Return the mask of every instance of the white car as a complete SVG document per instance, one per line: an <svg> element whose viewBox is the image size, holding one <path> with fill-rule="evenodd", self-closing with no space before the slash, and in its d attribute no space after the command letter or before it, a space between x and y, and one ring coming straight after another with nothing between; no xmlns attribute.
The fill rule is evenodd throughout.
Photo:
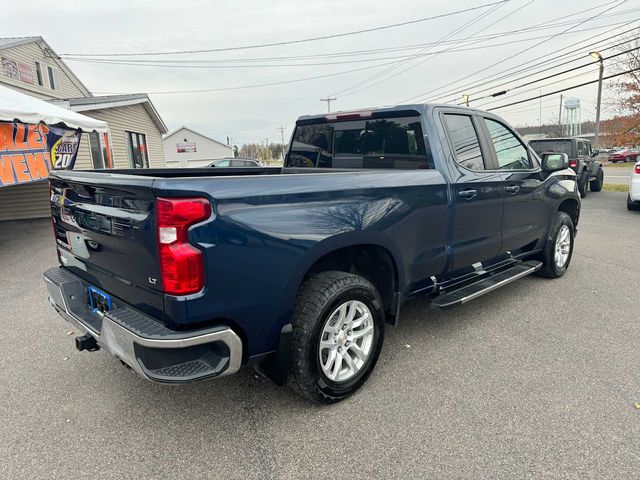
<svg viewBox="0 0 640 480"><path fill-rule="evenodd" d="M634 169L631 175L629 183L629 192L627 200L627 206L629 210L640 210L640 161L635 163Z"/></svg>

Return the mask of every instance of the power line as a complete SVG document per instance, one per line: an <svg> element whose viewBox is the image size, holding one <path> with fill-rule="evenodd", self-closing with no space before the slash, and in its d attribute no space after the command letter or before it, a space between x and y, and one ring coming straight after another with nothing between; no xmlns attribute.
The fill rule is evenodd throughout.
<svg viewBox="0 0 640 480"><path fill-rule="evenodd" d="M172 59L168 60L156 59L126 59L127 62L144 64L145 63L167 63L176 64L185 63L194 64L198 63L209 64L240 62L255 62L289 60L306 60L318 58L371 55L382 52L389 52L407 50L416 50L423 47L441 44L460 44L460 40L441 41L374 49L345 51L309 55L291 56L260 57L222 59ZM475 41L469 43L470 45L478 43L478 40L488 40L535 31L548 29L580 22L582 18L572 21L552 23L547 25L546 22L534 26L494 33L476 37ZM125 61L116 59L100 58L91 59L87 57L66 56L67 60L82 61L101 61L106 62ZM601 15L600 19L628 14L639 11L640 7L608 14ZM596 27L603 28L610 26L622 25L627 22L617 22ZM518 40L516 42L544 38L545 35ZM571 33L593 30L589 29L575 30ZM462 51L467 49L457 49L454 51ZM567 18L566 16L559 19Z"/></svg>
<svg viewBox="0 0 640 480"><path fill-rule="evenodd" d="M521 88L546 80L587 67L595 65L597 61L593 62L590 62L559 72L534 80L532 80L505 90L492 94L475 98L468 101L476 101L499 96L520 88ZM630 49L611 55L607 55L607 60L609 60L640 49L640 46L635 48Z"/></svg>
<svg viewBox="0 0 640 480"><path fill-rule="evenodd" d="M543 55L496 73L488 75L477 80L475 84L471 86L463 86L452 89L438 95L438 97L433 97L433 100L441 99L453 94L461 90L478 87L513 74L502 76L504 77L492 78L505 73L514 70L522 66L530 64L549 56L552 53L556 53L571 47L583 43L585 39L575 43ZM467 81L470 76L475 76L487 69L485 68L480 70L448 83L448 84L426 91L403 100L397 103L406 103L421 97L423 98L428 95L436 92L454 84L458 84L464 81ZM598 35L601 36L619 28L615 27ZM567 52L557 57L560 58L574 52ZM638 20L634 19L624 25L628 25ZM549 63L552 59L543 63ZM536 67L527 67L529 69Z"/></svg>
<svg viewBox="0 0 640 480"><path fill-rule="evenodd" d="M455 29L437 41L434 46L464 30L475 23L479 21L486 16L492 13L502 6L501 4L493 7L470 20ZM376 80L398 67L415 59L418 54L428 51L431 47L425 47L417 54L411 55L386 69L376 74ZM371 82L372 78L370 77L366 79L339 91L334 93L334 95L343 95L347 92L355 93L355 91L359 91L357 87L366 85L366 84ZM369 87L393 77L393 75L384 80L381 80L365 88L369 88Z"/></svg>
<svg viewBox="0 0 640 480"><path fill-rule="evenodd" d="M398 23L364 29L353 31L301 39L278 42L231 47L206 49L167 51L116 53L89 53L61 54L61 56L81 56L104 57L127 56L168 55L190 54L241 50L270 47L303 43L349 36L405 26L447 17L481 9L491 6L509 2L511 0L501 0L495 2L428 17L421 18Z"/></svg>
<svg viewBox="0 0 640 480"><path fill-rule="evenodd" d="M526 99L517 101L507 104L487 109L487 111L491 111L511 106L546 97L581 87L599 82L599 79L586 82L561 89ZM640 70L640 66L639 68L630 69L625 71L616 73L603 78L603 80L608 80L616 77L634 72Z"/></svg>

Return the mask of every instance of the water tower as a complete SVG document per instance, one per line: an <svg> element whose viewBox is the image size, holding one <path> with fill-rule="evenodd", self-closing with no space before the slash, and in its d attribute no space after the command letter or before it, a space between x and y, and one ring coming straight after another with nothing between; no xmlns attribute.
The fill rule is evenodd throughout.
<svg viewBox="0 0 640 480"><path fill-rule="evenodd" d="M564 121L562 125L563 135L574 136L581 135L581 116L580 99L578 98L572 97L566 99L564 103Z"/></svg>

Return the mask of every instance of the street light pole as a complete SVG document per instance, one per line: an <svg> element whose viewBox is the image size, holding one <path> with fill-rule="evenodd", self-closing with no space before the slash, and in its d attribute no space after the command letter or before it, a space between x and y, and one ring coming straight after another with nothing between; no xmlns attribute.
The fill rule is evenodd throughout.
<svg viewBox="0 0 640 480"><path fill-rule="evenodd" d="M600 124L601 102L602 85L603 79L604 67L603 63L604 59L601 54L597 51L593 51L589 54L599 62L599 74L598 89L596 111L595 127L594 144L597 147L599 143L599 130Z"/></svg>

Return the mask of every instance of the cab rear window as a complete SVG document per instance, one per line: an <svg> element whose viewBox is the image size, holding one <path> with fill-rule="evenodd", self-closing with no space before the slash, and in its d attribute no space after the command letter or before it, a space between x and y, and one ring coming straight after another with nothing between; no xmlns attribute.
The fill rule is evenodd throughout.
<svg viewBox="0 0 640 480"><path fill-rule="evenodd" d="M296 127L287 159L287 167L341 168L348 169L360 168L365 169L383 168L398 169L425 169L434 168L432 156L423 134L419 117L407 117L346 121L301 125Z"/></svg>

